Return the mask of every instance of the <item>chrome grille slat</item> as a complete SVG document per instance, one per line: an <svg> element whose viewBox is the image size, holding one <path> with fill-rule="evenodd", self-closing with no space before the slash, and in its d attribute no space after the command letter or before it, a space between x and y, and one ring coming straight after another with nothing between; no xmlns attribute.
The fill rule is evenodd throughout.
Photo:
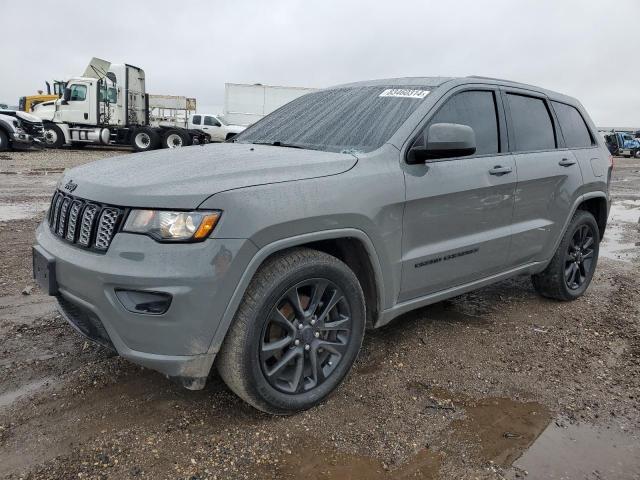
<svg viewBox="0 0 640 480"><path fill-rule="evenodd" d="M69 206L71 202L70 198L65 198L62 202L60 210L60 214L58 222L57 231L58 236L64 237L67 221L67 217Z"/></svg>
<svg viewBox="0 0 640 480"><path fill-rule="evenodd" d="M98 210L98 206L94 204L87 204L84 210L81 223L81 227L78 240L78 244L82 246L88 247L89 245L94 224L95 217Z"/></svg>
<svg viewBox="0 0 640 480"><path fill-rule="evenodd" d="M101 250L106 250L111 242L119 215L119 210L114 208L104 208L100 216L98 224L98 229L95 242L95 247Z"/></svg>
<svg viewBox="0 0 640 480"><path fill-rule="evenodd" d="M68 221L67 229L66 240L73 242L75 238L75 235L78 217L82 207L82 201L74 200L71 206Z"/></svg>
<svg viewBox="0 0 640 480"><path fill-rule="evenodd" d="M65 240L84 248L89 248L103 252L108 249L118 228L119 223L124 214L124 209L107 205L102 205L66 194L57 190L52 199L49 211L48 222L51 232Z"/></svg>

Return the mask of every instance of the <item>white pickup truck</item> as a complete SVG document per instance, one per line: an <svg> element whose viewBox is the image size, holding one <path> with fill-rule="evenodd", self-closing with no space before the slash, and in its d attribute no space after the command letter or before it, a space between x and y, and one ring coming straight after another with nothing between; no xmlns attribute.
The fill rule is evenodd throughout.
<svg viewBox="0 0 640 480"><path fill-rule="evenodd" d="M226 141L246 129L246 126L232 125L225 122L220 116L212 114L196 114L189 117L188 129L192 131L195 130L201 130L209 137L209 141L218 142Z"/></svg>

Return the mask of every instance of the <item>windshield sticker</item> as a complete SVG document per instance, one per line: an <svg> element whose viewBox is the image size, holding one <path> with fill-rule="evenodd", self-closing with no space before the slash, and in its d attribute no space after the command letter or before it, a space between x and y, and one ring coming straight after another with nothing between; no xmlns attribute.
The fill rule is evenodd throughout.
<svg viewBox="0 0 640 480"><path fill-rule="evenodd" d="M431 91L427 90L401 89L385 89L378 97L394 97L403 98L424 99Z"/></svg>

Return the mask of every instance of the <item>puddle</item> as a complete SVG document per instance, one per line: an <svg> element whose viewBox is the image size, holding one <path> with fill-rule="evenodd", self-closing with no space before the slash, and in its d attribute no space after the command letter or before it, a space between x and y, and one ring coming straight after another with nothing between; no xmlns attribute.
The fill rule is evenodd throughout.
<svg viewBox="0 0 640 480"><path fill-rule="evenodd" d="M0 408L8 407L21 398L29 395L37 391L52 381L50 377L46 377L44 378L38 379L20 386L18 389L6 392L7 393L0 394Z"/></svg>
<svg viewBox="0 0 640 480"><path fill-rule="evenodd" d="M410 460L402 465L391 470L378 460L369 457L345 454L334 451L326 451L315 444L309 445L303 444L296 446L296 451L286 457L280 468L284 478L304 478L310 480L396 480L414 478L427 480L440 478L438 473L440 468L441 458L440 454L424 448Z"/></svg>
<svg viewBox="0 0 640 480"><path fill-rule="evenodd" d="M506 467L510 466L526 449L530 447L550 422L551 414L547 408L535 402L520 402L506 398L488 398L476 401L465 399L460 406L454 399L454 405L464 408L465 419L453 420L454 438L465 443L471 443L479 446L473 451L483 462L491 462Z"/></svg>
<svg viewBox="0 0 640 480"><path fill-rule="evenodd" d="M20 220L35 217L48 208L49 204L48 202L36 202L34 203L20 203L16 204L6 203L0 203L0 221Z"/></svg>
<svg viewBox="0 0 640 480"><path fill-rule="evenodd" d="M640 200L622 200L612 204L608 220L607 228L603 239L600 245L600 256L615 260L630 261L636 258L640 255L640 239L637 234L635 241L633 238L633 230L640 231Z"/></svg>
<svg viewBox="0 0 640 480"><path fill-rule="evenodd" d="M585 424L571 425L560 421L551 423L542 433L530 448L515 462L514 466L529 473L526 478L530 480L545 479L574 479L595 480L608 479L625 480L638 479L640 475L640 439L635 439L622 432L611 429L601 429Z"/></svg>

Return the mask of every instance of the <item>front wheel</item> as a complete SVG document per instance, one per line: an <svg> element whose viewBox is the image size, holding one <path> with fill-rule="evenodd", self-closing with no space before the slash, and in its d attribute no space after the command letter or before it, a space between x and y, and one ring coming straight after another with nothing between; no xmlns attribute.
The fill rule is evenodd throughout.
<svg viewBox="0 0 640 480"><path fill-rule="evenodd" d="M363 292L353 271L338 259L322 252L308 249L295 249L272 257L259 269L249 287L217 358L217 369L226 384L239 396L254 407L271 414L290 414L313 407L324 399L339 385L354 363L363 339L365 323L365 306Z"/></svg>
<svg viewBox="0 0 640 480"><path fill-rule="evenodd" d="M0 130L0 153L9 149L9 142L8 135L2 130Z"/></svg>
<svg viewBox="0 0 640 480"><path fill-rule="evenodd" d="M537 292L546 297L567 301L574 300L583 295L590 283L594 274L598 259L600 238L598 226L592 214L586 211L578 210L572 219L551 261L544 271L532 276L532 283Z"/></svg>
<svg viewBox="0 0 640 480"><path fill-rule="evenodd" d="M56 125L52 123L45 123L44 126L44 139L46 147L56 149L61 147L64 145L65 141L64 135L61 129Z"/></svg>

